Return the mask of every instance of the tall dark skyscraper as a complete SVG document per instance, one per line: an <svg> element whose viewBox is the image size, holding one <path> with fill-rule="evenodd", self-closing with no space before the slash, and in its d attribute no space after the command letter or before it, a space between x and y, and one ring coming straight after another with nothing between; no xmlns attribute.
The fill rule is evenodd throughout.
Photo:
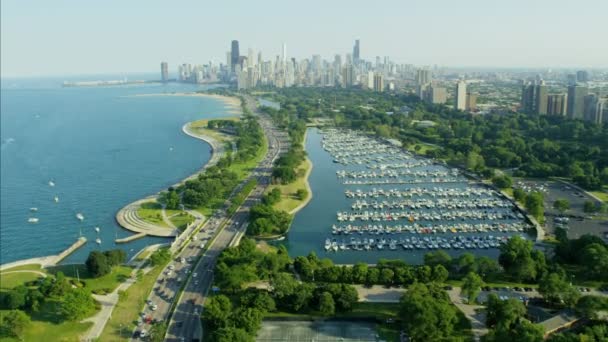
<svg viewBox="0 0 608 342"><path fill-rule="evenodd" d="M353 48L353 60L354 64L358 64L360 60L360 42L357 38L357 40L355 40L355 44Z"/></svg>
<svg viewBox="0 0 608 342"><path fill-rule="evenodd" d="M168 67L168 63L166 62L161 62L161 78L162 82L167 82L169 78Z"/></svg>
<svg viewBox="0 0 608 342"><path fill-rule="evenodd" d="M522 87L521 106L521 111L525 113L533 113L535 109L535 86L529 82L524 84Z"/></svg>
<svg viewBox="0 0 608 342"><path fill-rule="evenodd" d="M239 43L237 40L233 40L231 44L231 61L232 71L236 70L235 69L236 64L240 63L239 62L240 53L239 50Z"/></svg>

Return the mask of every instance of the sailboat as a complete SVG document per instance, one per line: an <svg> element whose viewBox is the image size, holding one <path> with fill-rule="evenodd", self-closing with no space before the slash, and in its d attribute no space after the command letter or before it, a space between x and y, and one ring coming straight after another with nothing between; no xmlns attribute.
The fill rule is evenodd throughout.
<svg viewBox="0 0 608 342"><path fill-rule="evenodd" d="M54 197L54 202L57 203L59 202L59 197L57 196Z"/></svg>
<svg viewBox="0 0 608 342"><path fill-rule="evenodd" d="M101 232L100 231L100 228L97 226L94 228L97 233Z"/></svg>
<svg viewBox="0 0 608 342"><path fill-rule="evenodd" d="M98 244L101 244L101 240L102 239L98 238L94 241Z"/></svg>
<svg viewBox="0 0 608 342"><path fill-rule="evenodd" d="M81 221L85 220L84 219L84 215L81 213L77 213L76 216L77 219Z"/></svg>
<svg viewBox="0 0 608 342"><path fill-rule="evenodd" d="M48 183L49 186L54 187L55 185L55 184L51 179Z"/></svg>

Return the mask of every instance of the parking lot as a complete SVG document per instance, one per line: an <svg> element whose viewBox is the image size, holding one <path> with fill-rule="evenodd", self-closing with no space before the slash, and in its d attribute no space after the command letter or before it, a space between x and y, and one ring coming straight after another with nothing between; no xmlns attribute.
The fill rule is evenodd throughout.
<svg viewBox="0 0 608 342"><path fill-rule="evenodd" d="M546 222L545 223L547 234L554 234L555 228L559 224L555 219L559 217L567 217L568 222L564 222L562 226L567 229L569 238L577 238L585 234L592 234L605 238L605 235L608 230L608 216L597 214L591 214L583 212L583 206L585 201L595 201L594 199L578 189L570 185L557 181L521 180L515 181L515 187L520 187L527 191L539 191L543 193L544 197L544 202ZM570 208L563 214L553 208L553 203L558 199L565 199L570 203Z"/></svg>
<svg viewBox="0 0 608 342"><path fill-rule="evenodd" d="M338 341L379 341L375 331L375 326L373 323L361 322L348 322L342 321L338 322L320 321L315 322L303 321L291 321L287 322L279 321L264 321L260 330L256 338L256 342L301 341L329 342Z"/></svg>

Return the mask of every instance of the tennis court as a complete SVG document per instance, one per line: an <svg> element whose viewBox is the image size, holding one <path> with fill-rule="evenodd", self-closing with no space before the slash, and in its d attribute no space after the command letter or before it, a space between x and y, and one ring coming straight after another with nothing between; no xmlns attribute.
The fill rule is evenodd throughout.
<svg viewBox="0 0 608 342"><path fill-rule="evenodd" d="M327 321L312 322L308 321L264 321L256 339L257 342L299 341L316 342L327 342L342 341L346 342L355 341L378 341L374 324L365 322Z"/></svg>

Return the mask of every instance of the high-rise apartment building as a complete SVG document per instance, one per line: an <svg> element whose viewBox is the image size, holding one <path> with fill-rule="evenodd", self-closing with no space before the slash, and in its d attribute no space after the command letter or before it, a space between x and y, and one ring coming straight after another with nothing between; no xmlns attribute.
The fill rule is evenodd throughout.
<svg viewBox="0 0 608 342"><path fill-rule="evenodd" d="M426 69L418 69L416 73L416 78L415 80L417 85L421 85L430 83L431 81L431 77L430 70Z"/></svg>
<svg viewBox="0 0 608 342"><path fill-rule="evenodd" d="M358 38L356 41L355 39L355 44L353 48L353 60L356 66L357 65L358 65L360 61L360 42Z"/></svg>
<svg viewBox="0 0 608 342"><path fill-rule="evenodd" d="M585 97L588 93L588 88L583 86L575 85L568 86L567 109L567 114L568 118L573 119L584 119L584 105Z"/></svg>
<svg viewBox="0 0 608 342"><path fill-rule="evenodd" d="M576 72L576 78L578 82L588 82L589 80L589 76L587 71L585 70L580 70Z"/></svg>
<svg viewBox="0 0 608 342"><path fill-rule="evenodd" d="M470 92L468 92L466 96L466 110L469 111L474 111L478 108L476 107L477 99L478 95Z"/></svg>
<svg viewBox="0 0 608 342"><path fill-rule="evenodd" d="M425 102L433 104L444 104L447 100L447 92L446 88L430 85L423 91L423 97Z"/></svg>
<svg viewBox="0 0 608 342"><path fill-rule="evenodd" d="M549 94L547 97L547 114L550 115L563 116L566 114L567 98L567 94Z"/></svg>
<svg viewBox="0 0 608 342"><path fill-rule="evenodd" d="M167 82L169 79L168 67L168 63L166 62L161 62L161 81L163 82Z"/></svg>
<svg viewBox="0 0 608 342"><path fill-rule="evenodd" d="M239 43L237 40L233 40L231 44L231 69L233 73L235 70L235 66L240 63L239 62L240 53L239 50Z"/></svg>
<svg viewBox="0 0 608 342"><path fill-rule="evenodd" d="M540 84L536 85L535 94L534 93L535 99L534 111L536 114L540 114L542 115L547 114L547 86L546 86L544 81L540 80Z"/></svg>
<svg viewBox="0 0 608 342"><path fill-rule="evenodd" d="M529 82L524 83L522 87L521 104L520 110L525 113L529 113L529 114L534 112L536 103L535 98L535 86Z"/></svg>
<svg viewBox="0 0 608 342"><path fill-rule="evenodd" d="M584 120L590 122L594 123L599 124L603 123L607 118L603 117L604 112L607 107L607 103L608 99L604 98L600 98L597 94L590 94L586 96L584 101L585 105Z"/></svg>
<svg viewBox="0 0 608 342"><path fill-rule="evenodd" d="M379 73L375 73L373 77L373 87L374 91L379 92L383 92L384 88L384 77L383 75Z"/></svg>
<svg viewBox="0 0 608 342"><path fill-rule="evenodd" d="M345 88L352 87L354 80L354 72L352 64L345 64L342 70L342 86Z"/></svg>
<svg viewBox="0 0 608 342"><path fill-rule="evenodd" d="M465 111L466 109L466 96L467 92L466 87L466 82L461 80L456 84L455 99L455 109Z"/></svg>

